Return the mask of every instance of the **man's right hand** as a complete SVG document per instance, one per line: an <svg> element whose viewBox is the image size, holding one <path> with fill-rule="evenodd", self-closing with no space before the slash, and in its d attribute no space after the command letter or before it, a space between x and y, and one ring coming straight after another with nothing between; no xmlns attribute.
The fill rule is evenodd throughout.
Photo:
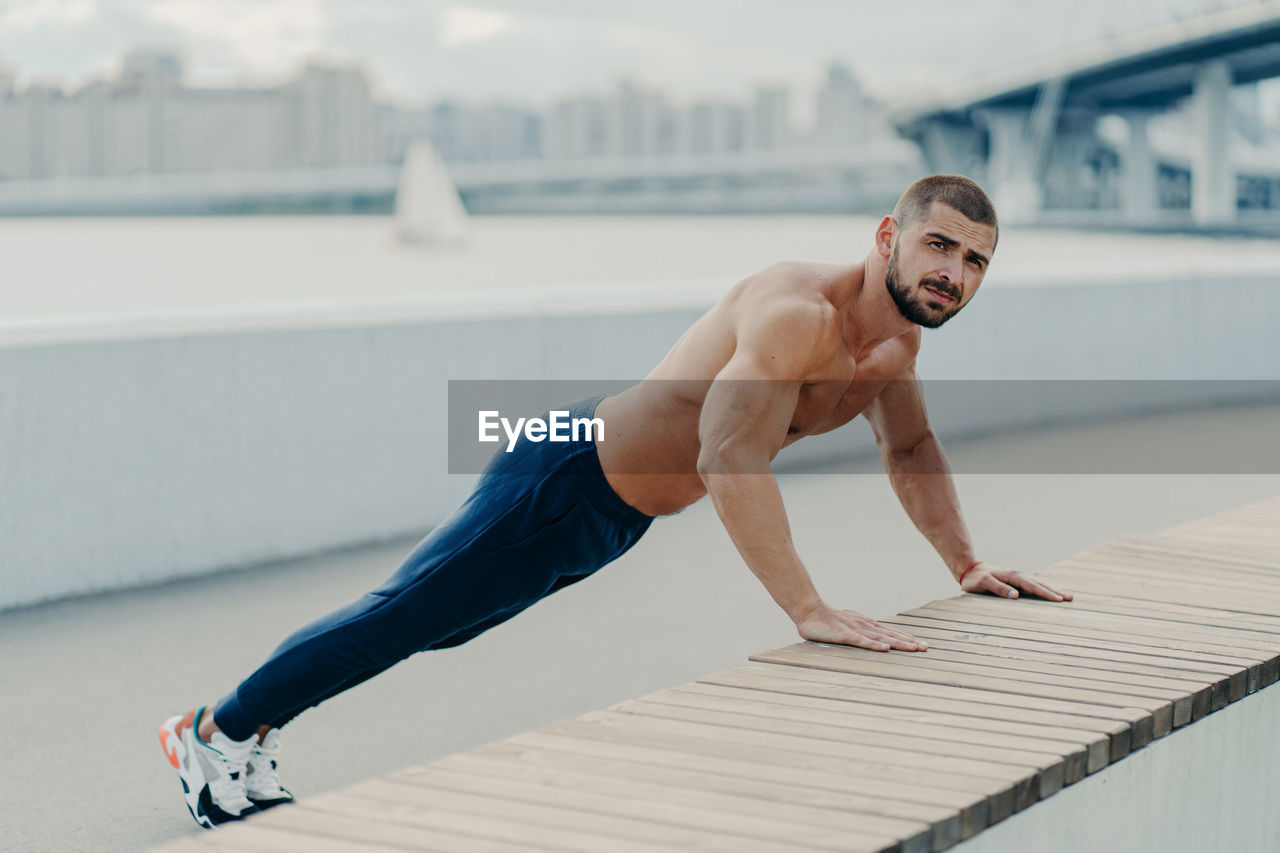
<svg viewBox="0 0 1280 853"><path fill-rule="evenodd" d="M796 623L800 636L808 641L849 645L879 651L887 651L891 648L907 651L927 651L927 643L917 640L909 635L883 625L855 611L835 609L821 603Z"/></svg>

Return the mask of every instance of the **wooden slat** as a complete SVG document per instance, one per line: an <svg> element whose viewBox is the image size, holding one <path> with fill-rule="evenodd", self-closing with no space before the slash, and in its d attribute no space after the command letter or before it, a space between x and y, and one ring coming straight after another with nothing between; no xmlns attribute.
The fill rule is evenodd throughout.
<svg viewBox="0 0 1280 853"><path fill-rule="evenodd" d="M834 695L841 690L847 696L878 704L893 705L906 709L921 708L950 711L1103 734L1111 739L1110 750L1113 760L1127 754L1134 746L1133 741L1145 737L1138 746L1150 741L1151 716L1136 709L1088 708L1078 704L1015 694L1003 694L948 685L859 675L850 673L752 661L730 670L704 676L699 683L741 685L743 676L758 675L772 678L779 684L790 681L794 692L806 695Z"/></svg>
<svg viewBox="0 0 1280 853"><path fill-rule="evenodd" d="M385 807L380 820L434 828L438 826L458 833L522 844L538 849L579 851L585 853L603 850L617 850L632 853L655 853L675 847L707 844L707 849L734 850L727 839L704 833L635 820L624 819L561 807L533 806L496 797L469 794L434 786L427 790L416 784L403 784L382 780L370 780L342 790L343 796L377 813L378 803ZM759 844L754 849L777 849L777 845Z"/></svg>
<svg viewBox="0 0 1280 853"><path fill-rule="evenodd" d="M903 853L921 853L932 849L933 841L928 825L916 821L858 812L855 808L835 808L796 804L777 795L776 784L725 784L739 781L730 777L600 759L585 759L569 753L523 749L504 744L492 744L468 753L449 756L433 762L431 766L466 773L532 782L561 791L562 797L578 790L611 793L638 801L675 802L721 814L765 817L802 842L806 833L816 829L849 833L855 837L870 832L902 839ZM938 810L940 820L950 815L950 810ZM787 798L794 794L794 789L785 792ZM416 767L402 772L413 773Z"/></svg>
<svg viewBox="0 0 1280 853"><path fill-rule="evenodd" d="M998 734L969 729L961 736L956 727L910 720L895 720L873 715L859 715L855 709L841 708L827 701L825 707L763 702L727 687L718 694L667 690L614 706L618 711L656 715L670 715L673 708L720 712L746 718L729 721L748 727L760 725L753 717L830 726L854 731L841 733L841 737L855 737L907 751L951 754L1000 760L1009 759L1012 763L1042 767L1062 762L1067 785L1079 779L1085 767L1085 750L1067 742L1002 733ZM1067 765L1077 766L1081 774L1073 776ZM714 686L703 685L708 691Z"/></svg>
<svg viewBox="0 0 1280 853"><path fill-rule="evenodd" d="M1185 660L1173 657L1122 651L1097 643L1075 645L1015 635L1021 632L1011 631L1006 634L976 631L971 628L939 620L934 622L908 617L898 617L880 622L901 629L928 641L930 650L956 648L979 654L1002 656L1014 653L1034 655L1036 659L1049 659L1087 670L1099 669L1116 673L1154 674L1210 684L1215 693L1214 711L1221 706L1216 703L1217 692L1220 686L1229 701L1235 701L1248 693L1248 670L1246 666L1199 660Z"/></svg>
<svg viewBox="0 0 1280 853"><path fill-rule="evenodd" d="M1034 776L991 767L978 767L977 763L960 759L939 759L930 767L913 766L901 757L891 763L864 748L827 743L816 744L804 738L743 731L727 731L697 724L655 720L642 720L631 715L596 713L585 719L564 720L546 727L541 731L568 737L638 745L670 752L730 758L760 764L857 778L864 786L879 787L885 782L902 786L902 796L916 801L939 804L969 797L988 797L993 815L1004 816L1034 801Z"/></svg>
<svg viewBox="0 0 1280 853"><path fill-rule="evenodd" d="M469 773L434 764L402 771L387 778L392 783L428 788L424 798L432 802L442 801L469 811L474 801L476 813L491 814L482 803L499 803L500 815L561 828L571 826L614 836L679 847L694 846L700 849L736 851L765 851L777 849L779 841L796 850L826 850L839 849L880 850L895 847L898 839L862 830L846 833L842 843L836 834L820 828L791 828L798 831L789 839L787 825L762 814L752 817L727 815L671 800L638 801L625 795L603 793L597 789L578 788L571 791L492 775Z"/></svg>
<svg viewBox="0 0 1280 853"><path fill-rule="evenodd" d="M819 719L810 713L809 719L789 719L740 713L736 710L697 708L639 701L632 701L616 706L615 710L640 716L791 735L825 741L869 747L878 752L889 752L884 758L908 766L925 765L940 756L973 760L979 770L984 765L1005 765L1023 773L1038 773L1038 799L1057 792L1064 784L1065 758L1060 755L978 745L946 739L928 738L917 735L901 736L867 731L841 725L839 720Z"/></svg>
<svg viewBox="0 0 1280 853"><path fill-rule="evenodd" d="M790 805L836 810L857 817L880 817L931 826L935 839L947 839L949 844L978 832L983 815L949 804L936 805L899 798L896 786L882 785L871 791L842 777L828 778L826 774L810 774L717 758L666 752L643 747L562 737L534 732L480 748L482 754L514 755L525 764L583 769L704 790L737 794Z"/></svg>
<svg viewBox="0 0 1280 853"><path fill-rule="evenodd" d="M650 702L690 707L734 709L741 713L789 719L798 712L822 715L822 719L837 720L840 725L876 733L911 734L932 738L952 738L971 744L982 744L1063 756L1067 785L1107 764L1109 751L1108 739L1089 732L1021 723L988 716L977 716L926 710L920 707L902 708L828 697L803 695L786 691L786 680L772 682L778 689L771 689L768 680L761 678L750 688L707 683L696 683L644 696Z"/></svg>
<svg viewBox="0 0 1280 853"><path fill-rule="evenodd" d="M1173 702L1151 697L1070 686L1016 681L993 667L955 665L954 669L920 666L898 660L874 661L861 657L824 654L828 649L786 648L751 656L751 660L809 668L887 677L896 679L985 691L1003 696L1016 695L1022 700L1033 698L1056 700L1065 708L1073 707L1081 714L1104 712L1127 718L1135 708L1145 712L1136 716L1153 720L1155 738L1168 733L1173 725Z"/></svg>
<svg viewBox="0 0 1280 853"><path fill-rule="evenodd" d="M1235 647L1203 641L1195 635L1194 626L1174 627L1169 624L1153 623L1149 634L1135 633L1138 629L1131 625L1124 632L1101 629L1095 625L1083 630L1078 623L1059 623L1049 619L1037 620L1035 611L1008 611L1019 617L1014 618L949 610L940 606L907 611L899 620L911 620L911 624L923 623L953 627L964 626L969 629L997 633L1016 632L1019 637L1039 641L1081 645L1118 647L1135 651L1187 656L1186 660L1202 660L1207 658L1228 663L1237 662L1247 668L1249 693L1275 681L1280 665L1275 659L1244 657L1245 651Z"/></svg>

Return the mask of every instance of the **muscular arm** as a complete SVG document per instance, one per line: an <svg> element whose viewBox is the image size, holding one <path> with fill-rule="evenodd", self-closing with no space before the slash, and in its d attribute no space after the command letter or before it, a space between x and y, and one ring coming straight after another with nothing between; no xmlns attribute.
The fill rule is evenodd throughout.
<svg viewBox="0 0 1280 853"><path fill-rule="evenodd" d="M716 377L704 400L699 425L700 450L697 468L721 520L745 562L805 638L885 650L891 646L909 650L919 647L908 635L880 625L853 611L835 611L823 602L793 544L787 516L770 462L784 443L804 379L818 377L841 343L836 319L820 306L802 303L754 313L744 308L747 319L739 329L735 354Z"/></svg>
<svg viewBox="0 0 1280 853"><path fill-rule="evenodd" d="M893 488L908 515L917 528L930 542L957 580L978 558L962 515L950 467L940 442L929 424L923 398L922 384L913 366L887 384L865 413L873 428L885 468ZM1051 600L1059 601L1071 598L1021 573L980 563L964 576L963 589L972 592L989 592L1006 597L1016 597L1018 588Z"/></svg>
<svg viewBox="0 0 1280 853"><path fill-rule="evenodd" d="M797 622L821 600L793 544L789 524L770 462L783 444L799 395L803 375L821 361L826 344L820 331L814 345L813 327L827 324L818 306L789 305L763 316L750 315L740 330L735 354L716 377L704 399L699 424L700 452L697 466L719 517L745 562L788 616Z"/></svg>
<svg viewBox="0 0 1280 853"><path fill-rule="evenodd" d="M950 468L940 443L930 427L923 401L922 385L913 365L903 374L890 381L864 413L872 426L891 485L911 520L939 553L954 577L958 577L977 558L962 515Z"/></svg>

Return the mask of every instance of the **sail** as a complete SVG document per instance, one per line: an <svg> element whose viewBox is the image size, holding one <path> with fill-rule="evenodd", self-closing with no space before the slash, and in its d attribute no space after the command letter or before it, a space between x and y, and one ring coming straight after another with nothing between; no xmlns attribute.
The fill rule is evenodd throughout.
<svg viewBox="0 0 1280 853"><path fill-rule="evenodd" d="M402 169L396 197L395 212L397 236L402 243L426 244L456 242L467 236L467 214L451 177L434 147L427 140L413 143L407 154Z"/></svg>

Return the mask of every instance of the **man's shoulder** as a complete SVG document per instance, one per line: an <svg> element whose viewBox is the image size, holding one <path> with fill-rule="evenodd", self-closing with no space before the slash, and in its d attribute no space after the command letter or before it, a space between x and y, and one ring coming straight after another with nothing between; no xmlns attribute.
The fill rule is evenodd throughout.
<svg viewBox="0 0 1280 853"><path fill-rule="evenodd" d="M784 362L790 367L803 372L829 362L843 346L843 327L839 311L818 279L820 266L791 262L786 265L773 265L743 284L732 313L736 346L767 353L772 361Z"/></svg>
<svg viewBox="0 0 1280 853"><path fill-rule="evenodd" d="M794 316L797 320L806 318L811 322L826 323L836 319L837 312L831 298L830 284L840 268L833 265L799 261L782 261L771 265L744 280L737 295L740 301L750 306L753 314Z"/></svg>

